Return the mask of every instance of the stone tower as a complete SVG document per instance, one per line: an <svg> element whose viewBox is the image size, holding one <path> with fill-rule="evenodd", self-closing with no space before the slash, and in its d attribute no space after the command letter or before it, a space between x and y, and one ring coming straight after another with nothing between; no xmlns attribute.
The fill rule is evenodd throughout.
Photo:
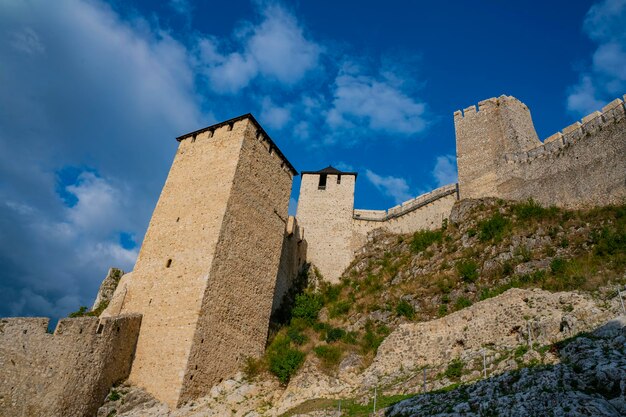
<svg viewBox="0 0 626 417"><path fill-rule="evenodd" d="M355 184L357 173L353 172L342 172L330 166L319 171L306 171L302 172L300 191L297 210L297 217L299 224L303 226L308 245L307 250L307 259L317 267L327 281L337 282L340 276L349 265L354 256L353 245L353 229L352 225L353 217Z"/></svg>
<svg viewBox="0 0 626 417"><path fill-rule="evenodd" d="M111 315L134 312L144 314L134 361L129 380L172 407L204 394L222 378L234 373L247 357L260 356L264 351L288 213L289 198L295 170L254 118L248 114L177 138L180 143L174 161L150 222L133 272L124 276L105 314Z"/></svg>
<svg viewBox="0 0 626 417"><path fill-rule="evenodd" d="M457 158L460 198L477 198L485 196L498 196L497 186L501 182L499 170L505 162L504 155L509 153L524 152L541 144L537 136L528 107L516 98L507 95L478 102L478 112L475 105L454 113L454 117L456 136Z"/></svg>

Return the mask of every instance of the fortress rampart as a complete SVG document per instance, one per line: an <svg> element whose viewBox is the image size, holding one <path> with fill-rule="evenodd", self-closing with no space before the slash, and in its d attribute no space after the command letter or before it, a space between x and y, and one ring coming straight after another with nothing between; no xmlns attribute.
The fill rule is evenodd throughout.
<svg viewBox="0 0 626 417"><path fill-rule="evenodd" d="M49 318L18 318L0 319L0 417L25 417L38 416L61 417L76 417L93 416L105 398L112 384L125 380L130 370L141 321L141 315L125 315L120 317L99 319L95 317L64 319L60 320L53 335L47 332Z"/></svg>
<svg viewBox="0 0 626 417"><path fill-rule="evenodd" d="M479 102L478 110L473 106L454 114L457 136L457 158L461 198L490 196L518 200L532 198L546 205L557 205L573 208L622 202L626 197L626 112L622 99L617 99L605 106L601 112L594 112L541 142L537 139L528 108L515 98L504 96Z"/></svg>
<svg viewBox="0 0 626 417"><path fill-rule="evenodd" d="M447 185L405 202L388 210L368 210L354 209L354 192L357 174L342 172L329 167L323 170L314 172L303 172L297 215L298 220L304 227L308 246L307 257L320 271L325 278L331 282L337 282L354 257L354 252L365 244L368 233L375 229L382 228L395 233L410 233L420 229L432 229L440 227L443 220L449 216L453 204L458 198L457 184Z"/></svg>

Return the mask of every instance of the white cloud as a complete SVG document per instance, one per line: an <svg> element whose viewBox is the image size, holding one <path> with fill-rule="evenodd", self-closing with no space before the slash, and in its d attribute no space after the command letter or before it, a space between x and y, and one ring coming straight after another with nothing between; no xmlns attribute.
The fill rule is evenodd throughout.
<svg viewBox="0 0 626 417"><path fill-rule="evenodd" d="M585 17L584 29L590 38L598 43L598 47L592 56L590 69L582 72L578 83L570 88L567 100L567 109L580 115L584 115L596 110L604 104L622 94L626 87L626 0L606 0L592 6Z"/></svg>
<svg viewBox="0 0 626 417"><path fill-rule="evenodd" d="M284 8L277 4L263 4L261 12L261 21L256 26L248 22L243 25L243 29L236 33L232 42L235 46L221 45L214 39L199 39L202 61L212 89L220 93L235 93L244 88L257 77L263 77L271 81L275 81L286 86L291 86L302 80L305 75L316 67L323 47L305 37L304 30L295 17ZM220 52L220 47L228 52Z"/></svg>
<svg viewBox="0 0 626 417"><path fill-rule="evenodd" d="M131 269L138 249L126 249L120 245L120 232L132 234L140 243L176 146L173 138L213 120L200 110L200 98L196 92L194 61L190 51L182 44L141 18L126 22L106 4L98 1L60 0L52 2L0 2L0 26L8 36L0 45L0 127L0 202L0 248L0 316L27 314L60 316L81 305L89 305L110 265ZM77 182L57 184L57 172L66 166L89 166L79 177ZM58 186L77 198L75 206L67 207L57 193Z"/></svg>
<svg viewBox="0 0 626 417"><path fill-rule="evenodd" d="M435 166L432 173L436 181L438 187L446 185L457 182L458 178L456 163L456 157L453 155L445 155L437 157Z"/></svg>
<svg viewBox="0 0 626 417"><path fill-rule="evenodd" d="M261 111L260 118L262 124L275 129L281 129L290 121L291 115L290 106L285 106L283 107L276 105L268 96L261 101Z"/></svg>
<svg viewBox="0 0 626 417"><path fill-rule="evenodd" d="M411 198L412 196L409 191L410 188L406 180L402 178L390 176L381 176L368 169L365 173L367 179L380 191L385 195L393 198L396 204L399 204Z"/></svg>
<svg viewBox="0 0 626 417"><path fill-rule="evenodd" d="M26 27L20 30L13 33L11 37L11 45L17 50L25 53L29 55L34 55L42 53L46 50L37 33L31 28Z"/></svg>
<svg viewBox="0 0 626 417"><path fill-rule="evenodd" d="M421 132L428 126L425 117L426 104L411 97L401 89L401 83L397 82L397 77L383 76L375 77L361 74L361 69L347 64L340 72L335 81L332 106L327 115L327 122L332 129L352 129L356 127L365 127L372 130L408 135Z"/></svg>

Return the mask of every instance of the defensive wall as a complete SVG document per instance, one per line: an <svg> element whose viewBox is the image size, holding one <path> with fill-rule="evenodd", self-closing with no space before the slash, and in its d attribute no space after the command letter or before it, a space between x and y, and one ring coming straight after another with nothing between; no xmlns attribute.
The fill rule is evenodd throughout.
<svg viewBox="0 0 626 417"><path fill-rule="evenodd" d="M478 198L488 196L517 200L532 198L546 205L556 205L574 208L623 202L626 198L626 112L623 100L617 99L605 106L601 112L595 112L549 137L543 143L539 140L535 131L529 109L514 97L503 96L479 102L477 110L475 105L454 113L457 141L457 160L461 198Z"/></svg>
<svg viewBox="0 0 626 417"><path fill-rule="evenodd" d="M136 355L129 378L129 382L144 388L158 399L173 407L203 395L222 378L236 372L247 357L260 356L264 351L288 219L288 207L293 175L297 173L252 115L244 115L180 137L178 150L152 217L133 271L123 277L105 314L141 313L143 317Z"/></svg>
<svg viewBox="0 0 626 417"><path fill-rule="evenodd" d="M396 233L410 233L420 229L433 229L441 227L443 220L448 218L454 203L458 198L458 189L456 184L447 185L415 198L387 210L368 210L354 209L354 193L357 174L352 172L342 172L331 167L318 171L303 171L297 211L298 220L305 230L307 243L307 257L320 271L326 280L337 283L341 275L354 258L354 252L363 246L367 239L367 234L375 229L381 228Z"/></svg>
<svg viewBox="0 0 626 417"><path fill-rule="evenodd" d="M289 216L288 218L281 254L272 307L272 314L276 312L280 307L285 296L293 284L295 279L307 262L307 243L304 239L304 230L302 226L298 225L297 219L293 216Z"/></svg>
<svg viewBox="0 0 626 417"><path fill-rule="evenodd" d="M114 383L123 381L129 374L141 321L141 315L126 315L113 318L82 317L60 320L53 335L47 332L49 318L16 318L0 319L0 417L79 417L94 416Z"/></svg>

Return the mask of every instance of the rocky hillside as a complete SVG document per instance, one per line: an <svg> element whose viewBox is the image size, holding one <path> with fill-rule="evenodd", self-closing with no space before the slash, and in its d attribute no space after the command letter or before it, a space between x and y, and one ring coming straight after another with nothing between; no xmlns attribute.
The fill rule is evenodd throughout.
<svg viewBox="0 0 626 417"><path fill-rule="evenodd" d="M252 416L329 415L341 399L344 415L368 415L372 409L372 396L375 388L379 408L417 393L468 384L488 377L495 381L520 368L563 364L558 343L581 332L594 330L621 313L615 286L626 284L626 206L574 211L542 207L532 202L514 203L493 199L463 201L455 205L450 219L438 230L399 236L375 231L337 285L328 285L312 267L289 297L285 308L276 316L265 357L248 361L245 371L213 388L211 395L172 412L135 387L116 387L99 416L177 416L222 415ZM427 415L450 410L426 409L418 401L393 408L395 415ZM622 375L619 382L626 386Z"/></svg>
<svg viewBox="0 0 626 417"><path fill-rule="evenodd" d="M408 400L400 402L391 407L386 414L391 417L460 415L467 416L538 416L542 415L563 416L626 416L626 317L608 323L590 334L583 334L576 338L564 341L555 345L555 353L560 360L560 364L549 366L533 366L451 390L420 395Z"/></svg>

